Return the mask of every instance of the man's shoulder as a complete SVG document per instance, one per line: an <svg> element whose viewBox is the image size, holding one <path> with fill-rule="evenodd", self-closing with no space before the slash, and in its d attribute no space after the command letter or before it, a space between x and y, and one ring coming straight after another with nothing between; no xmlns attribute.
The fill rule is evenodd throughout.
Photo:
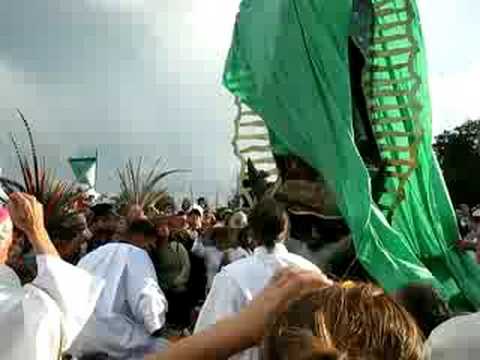
<svg viewBox="0 0 480 360"><path fill-rule="evenodd" d="M320 270L317 265L316 265L304 257L300 255L298 255L290 252L288 253L283 255L284 259L291 265L299 267L305 270L316 271L320 271Z"/></svg>
<svg viewBox="0 0 480 360"><path fill-rule="evenodd" d="M248 256L237 260L223 267L222 271L224 272L232 277L236 278L238 276L237 275L245 273L247 271L251 271L255 272L255 268L257 264L252 256Z"/></svg>
<svg viewBox="0 0 480 360"><path fill-rule="evenodd" d="M121 256L125 258L143 258L148 257L148 253L144 250L140 248L127 243L119 242L117 243L110 243L102 246L86 255L80 260L79 264L99 257L112 256L113 253L116 256Z"/></svg>

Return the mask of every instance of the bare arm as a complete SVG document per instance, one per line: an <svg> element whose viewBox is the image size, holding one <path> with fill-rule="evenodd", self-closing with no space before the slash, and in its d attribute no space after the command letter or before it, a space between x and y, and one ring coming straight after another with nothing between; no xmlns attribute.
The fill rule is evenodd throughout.
<svg viewBox="0 0 480 360"><path fill-rule="evenodd" d="M146 357L146 360L171 360L175 359L186 360L205 360L209 359L224 360L237 353L259 344L263 337L267 322L271 315L283 309L293 295L298 295L315 287L326 286L325 278L316 273L287 269L280 272L266 289L253 300L251 304L237 315L218 322L214 325L190 337L184 339L172 345L163 353Z"/></svg>
<svg viewBox="0 0 480 360"><path fill-rule="evenodd" d="M171 346L163 353L145 358L148 360L171 360L175 359L182 360L209 360L213 359L220 360L227 359L231 356L243 350L254 346L255 344L252 338L239 333L239 320L236 318L231 318L219 322L214 326L207 329L195 335L189 337Z"/></svg>

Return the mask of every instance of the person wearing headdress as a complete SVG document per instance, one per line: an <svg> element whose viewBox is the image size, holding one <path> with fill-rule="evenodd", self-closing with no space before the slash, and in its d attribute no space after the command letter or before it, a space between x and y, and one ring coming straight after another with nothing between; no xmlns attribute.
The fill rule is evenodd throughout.
<svg viewBox="0 0 480 360"><path fill-rule="evenodd" d="M67 349L90 317L103 286L103 282L96 279L85 271L62 261L45 228L43 218L43 207L34 197L27 194L15 193L10 196L8 210L0 207L0 322L2 326L2 335L0 339L0 358L7 360L58 360ZM22 287L20 279L12 268L6 265L10 251L16 242L19 231L23 232L35 252L38 271L34 280ZM17 230L14 235L14 225Z"/></svg>
<svg viewBox="0 0 480 360"><path fill-rule="evenodd" d="M43 214L45 227L58 251L61 257L73 263L78 259L79 248L89 236L89 232L82 214L82 210L78 206L79 201L83 196L73 184L60 180L55 176L53 171L46 166L45 162L41 163L37 153L30 125L21 112L17 111L27 132L30 148L29 157L20 147L12 134L11 139L14 150L17 156L22 182L0 176L0 184L8 196L19 191L35 197L45 210ZM22 276L22 282L30 282L35 275L35 254L26 240L21 248L20 260L25 264L24 269L25 278Z"/></svg>

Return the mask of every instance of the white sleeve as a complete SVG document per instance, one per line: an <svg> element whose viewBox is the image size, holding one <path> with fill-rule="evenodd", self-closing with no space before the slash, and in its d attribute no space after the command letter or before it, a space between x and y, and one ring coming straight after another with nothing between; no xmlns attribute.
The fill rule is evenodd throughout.
<svg viewBox="0 0 480 360"><path fill-rule="evenodd" d="M80 332L93 312L97 301L104 284L103 280L97 279L85 271L65 262L58 257L46 255L40 255L36 257L37 267L37 276L31 284L24 288L33 288L41 290L48 294L57 305L62 315L62 322L61 326L63 339L62 344L64 351L69 348L71 344Z"/></svg>
<svg viewBox="0 0 480 360"><path fill-rule="evenodd" d="M200 257L204 257L206 252L205 247L200 237L197 237L194 242L193 246L192 247L192 253Z"/></svg>
<svg viewBox="0 0 480 360"><path fill-rule="evenodd" d="M218 321L239 312L246 304L247 300L237 283L225 270L223 270L215 276L212 286L205 302L200 312L195 328L195 334L214 324Z"/></svg>
<svg viewBox="0 0 480 360"><path fill-rule="evenodd" d="M146 330L150 335L156 331L161 329L165 323L168 306L166 298L159 286L153 264L146 254L136 253L131 253L127 265L127 298L131 309L136 320L144 324Z"/></svg>

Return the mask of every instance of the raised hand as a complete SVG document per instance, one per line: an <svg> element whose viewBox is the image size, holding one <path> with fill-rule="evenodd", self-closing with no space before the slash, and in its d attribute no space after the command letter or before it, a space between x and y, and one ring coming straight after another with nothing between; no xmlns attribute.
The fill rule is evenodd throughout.
<svg viewBox="0 0 480 360"><path fill-rule="evenodd" d="M44 217L43 206L31 195L23 193L15 193L10 196L8 207L12 221L17 228L24 232L31 244L36 254L44 254L54 256L59 256L49 237L44 224Z"/></svg>
<svg viewBox="0 0 480 360"><path fill-rule="evenodd" d="M13 193L10 197L8 207L12 221L16 227L22 231L28 236L32 235L36 231L44 230L44 219L43 206L33 196L23 193Z"/></svg>

